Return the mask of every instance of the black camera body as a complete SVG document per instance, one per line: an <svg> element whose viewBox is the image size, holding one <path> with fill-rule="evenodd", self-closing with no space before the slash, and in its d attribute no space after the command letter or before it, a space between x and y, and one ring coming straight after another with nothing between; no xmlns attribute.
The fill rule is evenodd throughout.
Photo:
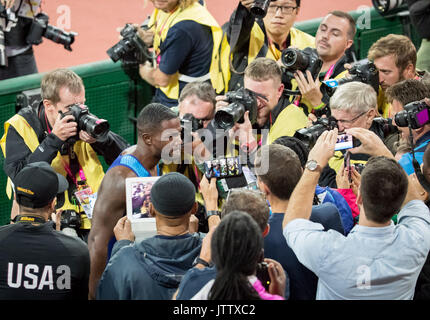
<svg viewBox="0 0 430 320"><path fill-rule="evenodd" d="M417 102L412 102L404 106L404 110L398 112L395 116L395 122L398 127L409 127L412 129L417 129L422 127L430 122L429 107L425 102L421 101L415 101Z"/></svg>
<svg viewBox="0 0 430 320"><path fill-rule="evenodd" d="M106 51L108 55L114 63L121 59L123 62L130 63L139 64L143 64L152 57L149 51L147 46L141 38L139 37L137 29L131 24L126 24L124 28L121 30L120 34L122 38L119 42Z"/></svg>
<svg viewBox="0 0 430 320"><path fill-rule="evenodd" d="M244 88L237 89L239 90L226 93L226 100L229 104L229 105L218 110L215 114L215 119L214 119L216 127L221 129L228 130L232 128L235 123L244 123L244 115L246 111L249 111L249 119L252 125L256 122L257 118L257 114L258 108L256 94L253 92Z"/></svg>
<svg viewBox="0 0 430 320"><path fill-rule="evenodd" d="M250 12L256 17L259 18L263 18L266 16L269 5L271 1L277 1L275 0L254 0L254 1L250 8Z"/></svg>
<svg viewBox="0 0 430 320"><path fill-rule="evenodd" d="M53 26L49 24L49 16L44 13L38 13L34 18L28 34L26 38L26 43L33 45L38 45L43 42L42 37L44 37L56 43L63 44L65 49L72 52L71 46L75 39L77 33L73 32L68 33L61 29Z"/></svg>
<svg viewBox="0 0 430 320"><path fill-rule="evenodd" d="M183 144L185 140L185 131L191 129L191 132L195 132L203 128L203 121L195 118L192 114L188 113L187 112L180 120L180 124L182 129L181 132L181 139Z"/></svg>
<svg viewBox="0 0 430 320"><path fill-rule="evenodd" d="M311 127L307 128L300 129L295 132L294 137L300 139L310 150L314 146L317 140L321 135L324 131L331 130L338 128L336 120L332 116L327 118L320 118L315 121Z"/></svg>
<svg viewBox="0 0 430 320"><path fill-rule="evenodd" d="M320 89L323 94L329 97L333 95L337 87L345 83L352 82L360 82L371 85L374 90L378 95L379 89L379 72L374 63L369 61L364 64L357 64L352 67L349 71L350 76L337 80L328 80L321 83Z"/></svg>
<svg viewBox="0 0 430 320"><path fill-rule="evenodd" d="M308 47L302 50L295 48L288 48L283 50L281 56L281 60L285 68L285 73L289 79L294 79L294 73L299 70L303 72L306 78L306 72L309 70L314 80L318 77L320 71L323 63L315 49Z"/></svg>
<svg viewBox="0 0 430 320"><path fill-rule="evenodd" d="M69 107L69 111L65 113L60 112L62 118L68 115L72 115L77 123L77 128L78 132L82 130L88 133L95 138L99 138L105 134L109 131L109 124L107 120L97 118L96 116L90 113L87 106L82 104L74 104ZM76 141L80 139L78 134L75 136L68 139L74 140Z"/></svg>

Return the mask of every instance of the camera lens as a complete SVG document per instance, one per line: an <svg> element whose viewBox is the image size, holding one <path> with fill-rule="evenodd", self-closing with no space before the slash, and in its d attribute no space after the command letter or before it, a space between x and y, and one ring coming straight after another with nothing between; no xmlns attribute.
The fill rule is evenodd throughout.
<svg viewBox="0 0 430 320"><path fill-rule="evenodd" d="M96 138L102 135L108 131L110 126L109 125L108 121L103 119L99 119L89 114L82 116L79 120L79 127L91 135Z"/></svg>
<svg viewBox="0 0 430 320"><path fill-rule="evenodd" d="M245 107L241 104L236 103L232 103L226 107L221 109L216 112L215 117L215 122L217 126L225 130L227 130L231 129L234 125L236 123L240 121L244 115L245 111Z"/></svg>
<svg viewBox="0 0 430 320"><path fill-rule="evenodd" d="M255 16L258 18L262 18L266 16L267 12L270 2L270 0L255 0L253 4L251 5L250 12Z"/></svg>
<svg viewBox="0 0 430 320"><path fill-rule="evenodd" d="M300 51L296 49L292 48L283 51L281 56L282 62L287 69L290 70L302 70L302 71L307 69L309 62L307 57Z"/></svg>
<svg viewBox="0 0 430 320"><path fill-rule="evenodd" d="M399 112L395 115L395 122L398 127L408 127L409 124L408 113L406 110L403 110Z"/></svg>

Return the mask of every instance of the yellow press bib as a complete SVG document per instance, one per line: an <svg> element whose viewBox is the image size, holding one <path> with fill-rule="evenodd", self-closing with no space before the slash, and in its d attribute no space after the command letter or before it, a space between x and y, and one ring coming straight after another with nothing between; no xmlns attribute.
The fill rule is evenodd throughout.
<svg viewBox="0 0 430 320"><path fill-rule="evenodd" d="M96 193L104 176L103 168L98 158L96 153L89 144L82 141L77 141L74 145L73 149L77 156L86 178L86 184ZM0 142L1 147L6 158L6 139L9 127L12 126L22 138L31 151L34 152L39 145L37 135L34 130L22 116L17 114L7 121L4 126L5 132ZM59 151L51 164L51 165L56 172L66 177L67 175L62 162L69 163L69 156L62 156ZM64 192L65 200L64 205L59 209L68 210L74 210L77 212L82 212L81 208L77 205L70 203L68 196L68 192ZM91 227L90 222L83 213L82 216L82 224L81 228L88 229ZM8 197L11 198L12 191L10 178L8 178L6 190ZM79 173L75 176L79 181Z"/></svg>

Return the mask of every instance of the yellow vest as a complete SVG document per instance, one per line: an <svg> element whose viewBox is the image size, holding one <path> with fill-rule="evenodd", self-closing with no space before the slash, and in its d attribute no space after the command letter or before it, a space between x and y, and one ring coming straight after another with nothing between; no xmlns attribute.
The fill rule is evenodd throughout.
<svg viewBox="0 0 430 320"><path fill-rule="evenodd" d="M293 104L289 104L284 110L283 109L276 119L274 124L270 128L268 139L268 144L272 144L277 138L284 136L293 136L295 132L299 129L306 128L308 121L308 119L301 108Z"/></svg>
<svg viewBox="0 0 430 320"><path fill-rule="evenodd" d="M258 23L254 23L254 25L251 31L249 47L248 64L250 64L257 56L261 49L265 43L265 36ZM291 47L292 46L302 50L308 47L315 48L315 38L312 36L293 27L290 30ZM278 61L281 57L282 51L277 48L274 44L269 45L267 52L266 57Z"/></svg>
<svg viewBox="0 0 430 320"><path fill-rule="evenodd" d="M249 44L248 57L248 65L254 60L255 60L265 43L266 36L260 26L255 22L251 31ZM301 49L308 47L315 48L315 38L312 36L293 27L290 30L291 46ZM230 58L233 58L229 56L230 50L230 46L225 35L223 38L221 49L221 54L222 70L226 83L225 87L228 88L228 84L231 78L230 63ZM276 48L276 46L271 44L268 49L265 57L278 61L281 57L282 51Z"/></svg>
<svg viewBox="0 0 430 320"><path fill-rule="evenodd" d="M97 192L98 189L104 176L103 168L96 153L89 144L79 140L74 145L74 151L83 170L87 181L87 185L90 186L93 192ZM0 144L5 158L6 156L6 139L9 127L12 126L22 138L31 151L34 152L39 145L39 142L35 131L21 115L17 114L4 123L4 134L0 141ZM70 160L68 156L61 156L60 151L51 163L51 165L56 172L66 177L67 174L64 168L63 161L68 164ZM68 196L68 192L65 192L65 204L59 209L68 210L74 210L81 213L82 209L77 205L75 205L70 202ZM81 228L86 229L90 229L91 225L90 221L85 214L81 214L82 220ZM11 182L10 178L8 178L6 193L10 199L12 194ZM81 180L78 172L76 176L77 181Z"/></svg>
<svg viewBox="0 0 430 320"><path fill-rule="evenodd" d="M149 25L153 25L154 36L153 47L156 53L159 54L159 48L162 42L166 39L168 31L172 26L181 21L188 20L194 21L211 28L213 39L213 47L211 64L209 72L212 85L219 94L224 88L224 82L222 73L220 69L220 57L219 50L222 39L222 29L207 9L196 2L190 6L184 9L179 8L175 11L171 13L167 13L159 9L155 9L150 18ZM179 73L177 72L173 76L168 86L159 88L169 99L178 99L179 95Z"/></svg>
<svg viewBox="0 0 430 320"><path fill-rule="evenodd" d="M389 118L390 116L390 114L391 104L386 101L386 99L384 91L380 88L379 91L377 99L378 108L378 112L380 113L383 118Z"/></svg>

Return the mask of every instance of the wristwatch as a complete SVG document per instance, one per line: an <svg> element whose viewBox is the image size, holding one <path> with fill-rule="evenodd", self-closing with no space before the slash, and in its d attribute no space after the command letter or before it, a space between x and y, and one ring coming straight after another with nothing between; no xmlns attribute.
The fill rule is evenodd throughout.
<svg viewBox="0 0 430 320"><path fill-rule="evenodd" d="M305 165L305 168L309 170L310 171L314 172L316 171L321 172L322 170L321 166L318 165L317 161L313 160L308 160Z"/></svg>
<svg viewBox="0 0 430 320"><path fill-rule="evenodd" d="M211 216L215 215L220 216L220 211L216 210L209 210L207 211L206 212L206 219L207 219Z"/></svg>
<svg viewBox="0 0 430 320"><path fill-rule="evenodd" d="M193 262L192 265L192 267L194 267L198 264L200 264L206 267L212 267L213 265L213 264L208 262L201 258L199 257L201 256L197 256Z"/></svg>

